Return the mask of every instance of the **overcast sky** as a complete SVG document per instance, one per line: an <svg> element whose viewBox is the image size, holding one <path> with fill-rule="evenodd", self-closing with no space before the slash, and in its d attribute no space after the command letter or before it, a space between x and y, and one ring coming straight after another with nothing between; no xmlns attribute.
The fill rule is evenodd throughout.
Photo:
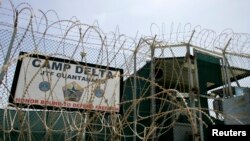
<svg viewBox="0 0 250 141"><path fill-rule="evenodd" d="M141 34L149 34L151 24L155 23L161 27L164 22L165 28L169 29L172 22L177 27L179 23L183 24L189 23L193 26L199 25L203 28L212 29L218 33L227 28L233 29L233 31L238 32L250 33L250 0L13 0L14 4L16 5L22 2L27 2L35 9L39 9L46 11L52 9L56 11L60 17L60 19L69 19L73 16L76 16L82 23L91 24L97 20L101 29L105 32L110 32L115 30L116 26L119 26L120 33L126 34L130 36L135 36L138 31ZM6 1L8 0L3 0L2 4L4 7Z"/></svg>

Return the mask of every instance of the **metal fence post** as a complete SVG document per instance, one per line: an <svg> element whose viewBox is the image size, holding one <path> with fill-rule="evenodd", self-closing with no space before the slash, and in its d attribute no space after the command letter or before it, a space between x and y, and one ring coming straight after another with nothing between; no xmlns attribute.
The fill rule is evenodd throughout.
<svg viewBox="0 0 250 141"><path fill-rule="evenodd" d="M197 136L199 132L197 128L196 113L192 108L195 108L195 101L194 84L192 68L192 64L193 65L191 61L190 44L190 43L195 32L196 31L193 31L189 40L187 44L186 43L187 55L188 71L189 88L190 108L191 106L191 117L190 117L194 138L195 141L199 141L199 136Z"/></svg>
<svg viewBox="0 0 250 141"><path fill-rule="evenodd" d="M1 69L0 76L0 85L1 85L4 78L6 71L7 73L8 61L10 57L11 51L13 47L13 45L15 41L17 32L18 18L18 11L16 11L15 21L14 26L14 30L12 34L11 40L9 45L8 50L5 57L4 61L3 66Z"/></svg>
<svg viewBox="0 0 250 141"><path fill-rule="evenodd" d="M151 104L150 113L152 117L151 120L152 130L155 130L154 127L155 129L155 125L154 116L156 112L156 105L154 96L155 92L155 59L154 54L155 50L155 46L156 34L155 36L152 43L150 47L151 51L151 57L150 72L151 90L151 95L150 93L151 99ZM154 141L155 140L156 132L154 131L152 133L152 141Z"/></svg>
<svg viewBox="0 0 250 141"><path fill-rule="evenodd" d="M133 107L134 105L133 110L133 129L136 133L137 129L137 108L136 104L138 103L136 103L137 95L137 79L136 81L137 77L136 79L137 72L136 67L137 69L137 60L136 62L137 58L137 49L139 48L141 40L139 40L139 42L136 48L135 47L134 56L134 76L133 74L134 80L134 85L133 100ZM136 141L136 134L134 134L133 137L133 141Z"/></svg>

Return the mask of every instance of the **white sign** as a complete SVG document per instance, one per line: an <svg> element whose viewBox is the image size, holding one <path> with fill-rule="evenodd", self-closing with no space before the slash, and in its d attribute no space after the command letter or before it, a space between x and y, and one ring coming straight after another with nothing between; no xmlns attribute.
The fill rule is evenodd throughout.
<svg viewBox="0 0 250 141"><path fill-rule="evenodd" d="M24 57L18 64L15 76L16 85L13 81L12 92L12 102L16 103L34 105L50 106L57 107L62 107L82 109L86 109L104 111L110 111L119 112L119 107L121 87L122 80L121 76L123 72L121 69L111 68L97 65L75 62L71 61L52 57L45 59L45 57L40 55L35 55L28 57Z"/></svg>

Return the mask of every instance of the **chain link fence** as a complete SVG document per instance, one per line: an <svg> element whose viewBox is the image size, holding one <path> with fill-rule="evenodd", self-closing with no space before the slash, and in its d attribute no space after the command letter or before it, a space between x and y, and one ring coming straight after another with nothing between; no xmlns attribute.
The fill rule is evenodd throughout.
<svg viewBox="0 0 250 141"><path fill-rule="evenodd" d="M54 12L40 12L35 14L31 7L26 4L22 4L12 9L0 7L0 14L3 18L0 22L0 59L1 69L0 102L1 112L0 140L118 140L166 140L177 141L206 140L206 133L207 125L214 124L249 124L249 104L250 96L249 79L250 72L249 35L236 33L226 30L218 35L212 30L202 29L198 26L192 28L190 24L179 26L175 32L173 26L169 33L152 33L152 36L143 36L135 39L121 35L117 32L106 34L98 26L82 24L77 19L50 21L50 17L58 17ZM107 84L113 77L122 80L110 85L100 85L99 81L88 82L86 86L78 85L84 88L84 95L89 103L97 99L107 104L97 110L92 107L78 108L71 108L63 106L55 106L29 102L24 105L10 102L15 98L13 91L21 89L22 96L35 94L39 95L39 88L32 88L40 74L40 70L51 69L46 62L38 67L38 71L34 74L28 71L30 66L23 68L24 81L15 82L15 76L19 69L18 62L27 60L31 57L40 59L38 55L48 58L52 58L52 61L72 64L79 68L88 66L90 64L95 67L112 73L102 78ZM72 78L59 79L54 82L51 77L42 77L52 83L51 88L57 88L60 82L67 84ZM55 97L65 88L60 86L60 91L43 92L50 97ZM97 86L102 86L104 93L99 92L99 98L96 91ZM89 79L95 77L95 72L85 74ZM117 111L108 110L113 104L118 107ZM122 70L120 74L113 75L113 70ZM109 92L114 95L110 99L105 97ZM60 70L62 74L68 74L67 69ZM114 94L119 94L117 103L116 99ZM60 68L60 64L56 64L54 67ZM39 63L33 61L33 66ZM79 87L72 82L73 87ZM240 102L244 107L239 106ZM116 93L116 89L121 90ZM23 83L22 87L18 86Z"/></svg>

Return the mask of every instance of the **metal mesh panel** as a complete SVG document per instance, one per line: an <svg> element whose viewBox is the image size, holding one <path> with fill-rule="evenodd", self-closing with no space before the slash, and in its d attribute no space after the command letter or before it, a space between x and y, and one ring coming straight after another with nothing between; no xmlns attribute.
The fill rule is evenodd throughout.
<svg viewBox="0 0 250 141"><path fill-rule="evenodd" d="M153 36L144 36L134 39L116 33L108 34L103 32L98 26L83 24L76 20L67 20L49 21L51 15L39 13L36 17L31 8L24 4L13 12L9 9L1 7L0 36L0 65L2 78L0 88L0 105L1 109L0 116L0 140L101 140L163 140L167 139L175 141L190 140L206 140L206 127L210 124L227 124L234 123L249 124L249 118L233 115L240 107L232 107L225 110L225 105L236 104L238 99L243 99L249 108L249 77L250 73L249 50L249 37L245 34L236 34L226 31L218 35L210 30L204 30L197 27L192 27L188 24L175 30L171 29L171 32ZM71 109L61 106L49 108L45 105L41 105L39 109L35 109L33 104L20 105L10 104L9 99L14 82L14 75L18 61L23 60L33 54L38 54L44 56L70 60L76 65L82 65L87 62L97 66L103 66L107 68L117 68L123 70L123 74L118 77L122 80L119 106L121 112L101 111L91 109ZM205 70L198 68L196 63L195 49L209 56L220 58L218 65L222 83L217 85L207 79L204 85L204 93L201 94L201 90L199 86L204 79L198 74ZM37 78L38 74L32 75L27 71L24 78L32 77ZM90 85L87 97L95 97ZM33 80L28 80L24 86L28 89ZM212 68L207 67L206 73L215 72ZM27 52L26 56L19 56L19 52ZM52 90L51 95L58 93ZM28 11L21 11L25 7ZM18 25L14 26L18 18ZM35 90L28 93L36 93ZM115 93L111 89L109 93ZM234 102L229 100L235 98ZM103 89L108 89L108 85ZM202 74L208 76L210 74Z"/></svg>

